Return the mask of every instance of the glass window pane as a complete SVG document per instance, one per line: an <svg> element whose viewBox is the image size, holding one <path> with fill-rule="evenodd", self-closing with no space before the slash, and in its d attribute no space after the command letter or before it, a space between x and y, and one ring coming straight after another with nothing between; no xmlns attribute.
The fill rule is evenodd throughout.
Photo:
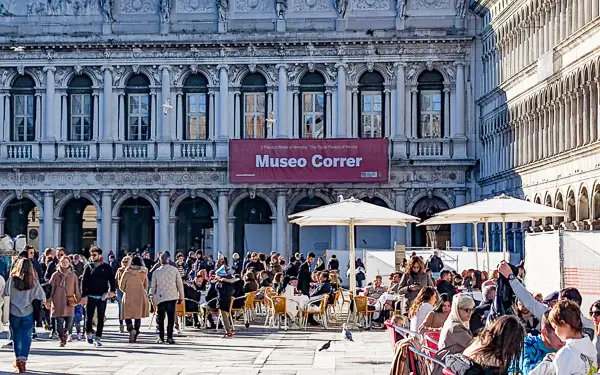
<svg viewBox="0 0 600 375"><path fill-rule="evenodd" d="M256 137L259 138L264 138L266 137L265 130L265 121L264 116L258 116L257 114L256 119Z"/></svg>
<svg viewBox="0 0 600 375"><path fill-rule="evenodd" d="M324 103L325 99L323 94L317 94L315 99L315 112L323 113L324 111Z"/></svg>
<svg viewBox="0 0 600 375"><path fill-rule="evenodd" d="M266 106L265 105L265 95L264 93L260 93L258 94L257 95L257 106L256 111L259 112L264 113L265 111Z"/></svg>
<svg viewBox="0 0 600 375"><path fill-rule="evenodd" d="M245 138L254 138L254 116L246 116L245 121L245 129L246 135L245 133Z"/></svg>
<svg viewBox="0 0 600 375"><path fill-rule="evenodd" d="M25 102L25 97L20 95L16 96L15 97L15 115L20 115L24 114L25 109L25 105L24 100Z"/></svg>
<svg viewBox="0 0 600 375"><path fill-rule="evenodd" d="M421 98L421 111L430 111L432 108L432 96L426 93L422 93Z"/></svg>
<svg viewBox="0 0 600 375"><path fill-rule="evenodd" d="M27 106L27 115L32 116L34 116L34 101L35 99L33 95L28 95L26 96Z"/></svg>
<svg viewBox="0 0 600 375"><path fill-rule="evenodd" d="M373 107L373 112L376 112L381 113L382 111L382 105L380 101L379 103L375 103Z"/></svg>
<svg viewBox="0 0 600 375"><path fill-rule="evenodd" d="M313 109L313 95L311 94L304 94L303 97L303 111L306 112L311 112Z"/></svg>
<svg viewBox="0 0 600 375"><path fill-rule="evenodd" d="M147 115L149 112L149 97L147 96L142 96L140 101L141 105L140 113L144 115Z"/></svg>
<svg viewBox="0 0 600 375"><path fill-rule="evenodd" d="M244 100L245 104L245 112L251 113L249 112L254 112L255 106L255 98L253 94L245 94Z"/></svg>
<svg viewBox="0 0 600 375"><path fill-rule="evenodd" d="M198 118L198 126L197 124L198 130L198 138L196 139L200 139L204 140L207 139L207 127L206 118L205 116L201 116L199 117Z"/></svg>

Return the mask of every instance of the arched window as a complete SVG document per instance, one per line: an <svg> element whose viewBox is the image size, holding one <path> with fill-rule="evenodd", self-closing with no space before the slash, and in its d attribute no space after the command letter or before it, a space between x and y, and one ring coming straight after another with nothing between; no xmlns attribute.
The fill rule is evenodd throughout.
<svg viewBox="0 0 600 375"><path fill-rule="evenodd" d="M421 138L439 138L443 137L444 133L443 112L443 77L438 71L426 71L420 75L418 80L419 102L419 123L418 136Z"/></svg>
<svg viewBox="0 0 600 375"><path fill-rule="evenodd" d="M261 74L257 73L247 75L243 80L241 89L243 96L241 113L243 122L241 134L243 138L266 138L268 134L265 127L266 109L266 80ZM270 134L273 134L273 129L271 129Z"/></svg>
<svg viewBox="0 0 600 375"><path fill-rule="evenodd" d="M92 80L86 75L79 75L70 80L68 87L69 107L68 109L69 113L68 139L71 141L90 141L92 138L92 127L97 124L92 124Z"/></svg>
<svg viewBox="0 0 600 375"><path fill-rule="evenodd" d="M300 89L302 100L301 116L300 120L301 126L300 132L301 138L325 138L325 131L326 127L325 118L325 80L321 73L309 73L303 76L300 82Z"/></svg>
<svg viewBox="0 0 600 375"><path fill-rule="evenodd" d="M151 135L150 112L150 95L149 81L147 77L141 74L131 76L128 80L126 88L127 102L127 114L126 139L132 141L142 141L149 140Z"/></svg>
<svg viewBox="0 0 600 375"><path fill-rule="evenodd" d="M35 98L35 82L29 75L24 75L17 78L13 83L10 91L11 95L12 116L11 119L11 140L19 142L29 142L34 141L36 136L35 127L36 120L35 115L36 111Z"/></svg>
<svg viewBox="0 0 600 375"><path fill-rule="evenodd" d="M384 109L383 100L384 80L381 74L377 72L368 72L363 74L359 81L359 89L361 101L360 106L361 113L359 125L359 137L364 138L379 138L383 136L384 132Z"/></svg>
<svg viewBox="0 0 600 375"><path fill-rule="evenodd" d="M185 117L184 136L186 140L205 140L209 138L208 119L208 115L207 86L208 82L205 76L200 74L189 75L184 84L183 91L185 95L184 108Z"/></svg>

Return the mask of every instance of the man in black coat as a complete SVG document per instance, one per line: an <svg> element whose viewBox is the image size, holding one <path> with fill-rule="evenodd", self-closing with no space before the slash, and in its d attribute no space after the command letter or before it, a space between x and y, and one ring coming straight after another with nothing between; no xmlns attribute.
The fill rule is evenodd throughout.
<svg viewBox="0 0 600 375"><path fill-rule="evenodd" d="M333 255L332 255L329 261L328 268L331 271L339 271L339 262L335 254Z"/></svg>
<svg viewBox="0 0 600 375"><path fill-rule="evenodd" d="M311 273L311 265L313 262L315 257L314 253L310 252L307 257L307 260L300 266L298 274L298 289L305 295L310 295L310 284L312 280Z"/></svg>
<svg viewBox="0 0 600 375"><path fill-rule="evenodd" d="M436 284L436 288L439 294L447 294L451 301L456 292L456 288L452 284L452 273L448 270L443 270L440 275L440 280L438 280Z"/></svg>
<svg viewBox="0 0 600 375"><path fill-rule="evenodd" d="M218 281L216 285L216 289L218 294L217 303L218 308L221 312L222 320L224 327L226 331L226 336L229 338L233 337L231 323L231 319L229 311L231 300L235 293L235 287L236 279L229 275L225 275L223 276L218 276Z"/></svg>
<svg viewBox="0 0 600 375"><path fill-rule="evenodd" d="M242 266L243 266L242 262L238 253L234 253L232 256L233 262L231 267L235 275L236 274L240 274L241 276L242 270Z"/></svg>
<svg viewBox="0 0 600 375"><path fill-rule="evenodd" d="M436 279L440 277L439 273L443 270L444 266L442 259L438 256L438 252L434 251L433 255L431 257L427 262L425 267L430 269L433 275L434 279Z"/></svg>
<svg viewBox="0 0 600 375"><path fill-rule="evenodd" d="M290 263L284 268L284 275L289 277L293 277L297 278L298 276L298 267L296 258L293 255L290 259Z"/></svg>
<svg viewBox="0 0 600 375"><path fill-rule="evenodd" d="M86 324L87 343L94 344L98 347L102 345L100 341L103 330L107 299L114 298L115 286L115 281L113 272L109 264L104 262L101 249L97 247L91 247L90 252L91 262L85 266L82 278L81 294L82 298L81 305L87 305ZM95 342L92 336L94 313L97 312L96 337Z"/></svg>

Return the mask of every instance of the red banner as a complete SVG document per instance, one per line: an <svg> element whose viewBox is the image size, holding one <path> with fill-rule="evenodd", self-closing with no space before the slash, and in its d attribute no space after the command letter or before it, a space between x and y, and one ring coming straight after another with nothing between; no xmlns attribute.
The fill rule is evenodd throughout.
<svg viewBox="0 0 600 375"><path fill-rule="evenodd" d="M388 139L336 139L318 140L296 139L292 140L284 139L244 139L230 141L229 150L229 174L231 183L323 183L336 182L340 183L357 182L388 182L389 172Z"/></svg>

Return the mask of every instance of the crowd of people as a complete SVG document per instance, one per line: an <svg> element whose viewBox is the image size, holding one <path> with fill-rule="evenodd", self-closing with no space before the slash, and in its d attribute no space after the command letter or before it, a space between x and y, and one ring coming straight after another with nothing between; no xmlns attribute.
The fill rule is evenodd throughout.
<svg viewBox="0 0 600 375"><path fill-rule="evenodd" d="M96 347L102 347L107 304L114 301L118 306L119 331L128 333L130 343L137 342L141 327L141 320L156 312L156 343L175 344L174 334L180 331L179 322L176 318L177 305L183 305L188 312L194 312L186 324L199 328L214 328L220 320L225 330L225 338L233 337L232 318L229 314L232 298L236 307L243 306L248 292L256 292L257 301L264 297L269 290L297 302L288 304L289 318L296 318L300 308L309 308L313 297L328 295L332 300L341 283L339 276L339 262L334 255L327 262L311 253L306 255L296 254L287 260L279 254L249 253L245 259L234 253L231 263L224 256L219 256L216 262L202 251L191 249L186 256L179 251L172 260L169 251L159 252L154 259L148 251L127 253L120 259L111 252L106 254L98 247L89 248L89 259L77 254L67 254L64 248L46 249L40 255L30 245L14 258L6 280L0 275L3 295L9 298L10 324L9 343L3 347L12 347L15 353L14 368L24 373L32 341L36 339L41 327L50 332L49 337L57 340L60 348L75 340L85 341ZM323 324L310 315L307 324L316 325Z"/></svg>
<svg viewBox="0 0 600 375"><path fill-rule="evenodd" d="M423 260L413 255L408 262L399 282L397 275L391 275L387 299L400 300L392 296L400 296L405 303L405 312L391 317L391 322L409 329L416 335L432 334L439 338L435 358L442 361L454 375L597 375L600 358L600 301L595 302L589 309L589 318L582 311L582 296L576 288L567 288L554 292L544 298L538 293L532 293L525 288L523 263L516 267L504 262L490 275L476 270L468 270L459 274L445 270L441 271L437 280L430 275L427 268L423 269ZM414 344L413 337L405 338L397 344L396 356L404 356L407 352L401 350L402 346ZM443 367L437 364L433 370L432 375L442 375ZM401 373L406 368L396 366L397 373ZM406 363L407 357L394 363ZM378 286L377 280L371 285Z"/></svg>

